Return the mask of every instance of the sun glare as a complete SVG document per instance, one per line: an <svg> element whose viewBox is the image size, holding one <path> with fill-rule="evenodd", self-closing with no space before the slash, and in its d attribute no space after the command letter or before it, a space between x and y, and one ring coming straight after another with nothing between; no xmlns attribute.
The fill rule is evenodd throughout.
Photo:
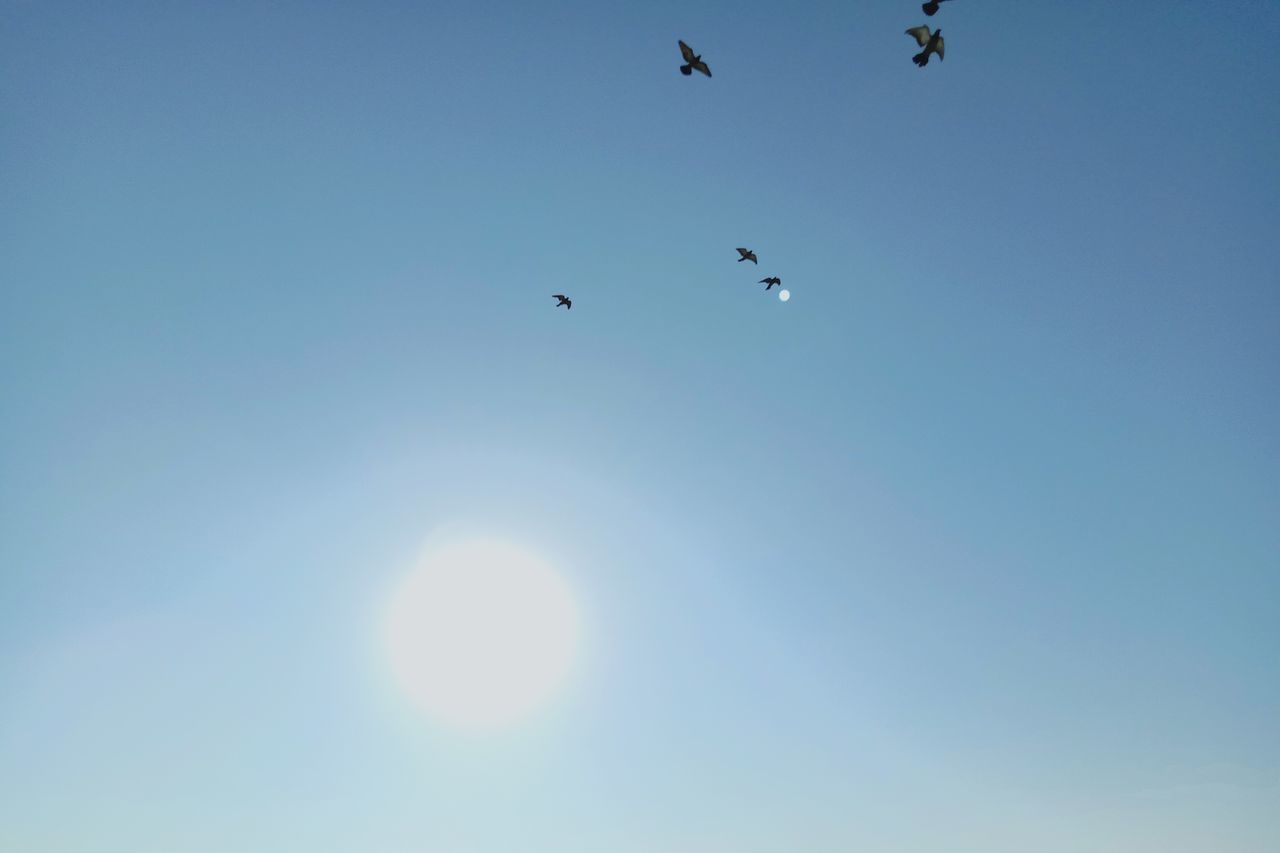
<svg viewBox="0 0 1280 853"><path fill-rule="evenodd" d="M527 715L551 695L568 674L576 648L578 629L577 608L567 584L547 563L516 547L488 541L472 541L434 550L401 583L394 593L385 623L385 642L395 680L414 702L438 720L458 727L479 728L507 725Z"/></svg>

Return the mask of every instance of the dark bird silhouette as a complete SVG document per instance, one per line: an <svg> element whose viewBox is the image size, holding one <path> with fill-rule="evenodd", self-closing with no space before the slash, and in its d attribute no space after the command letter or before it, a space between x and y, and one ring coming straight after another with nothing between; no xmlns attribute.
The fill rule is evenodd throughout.
<svg viewBox="0 0 1280 853"><path fill-rule="evenodd" d="M927 16L934 16L939 10L939 3L943 2L947 2L947 0L928 0L930 1L923 4L922 9Z"/></svg>
<svg viewBox="0 0 1280 853"><path fill-rule="evenodd" d="M759 281L759 283L767 283L766 291L770 290L775 285L781 285L781 279L778 277L768 277Z"/></svg>
<svg viewBox="0 0 1280 853"><path fill-rule="evenodd" d="M686 76L690 76L693 70L697 70L709 77L713 76L712 75L708 65L702 61L701 56L694 53L692 49L684 42L680 40L679 45L682 56L686 63L680 67L680 72Z"/></svg>
<svg viewBox="0 0 1280 853"><path fill-rule="evenodd" d="M740 256L738 262L749 260L753 263L758 263L757 258L754 252L748 249L740 247L736 249Z"/></svg>
<svg viewBox="0 0 1280 853"><path fill-rule="evenodd" d="M925 49L913 57L913 61L920 67L927 65L930 54L935 52L940 60L944 60L945 50L945 45L940 29L931 33L928 26L922 25L905 30L906 34L915 38L919 46Z"/></svg>
<svg viewBox="0 0 1280 853"><path fill-rule="evenodd" d="M558 301L556 308L562 305L567 309L571 309L573 301L562 294L555 294L552 298L556 298Z"/></svg>

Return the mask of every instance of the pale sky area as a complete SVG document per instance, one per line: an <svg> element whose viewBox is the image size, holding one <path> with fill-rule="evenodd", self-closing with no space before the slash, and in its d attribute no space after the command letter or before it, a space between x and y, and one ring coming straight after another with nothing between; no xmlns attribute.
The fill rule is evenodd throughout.
<svg viewBox="0 0 1280 853"><path fill-rule="evenodd" d="M767 2L68 3L0 0L0 849L17 853L937 853L1273 853L1280 848L1280 102L1280 7L1274 2L949 2L927 20L914 0ZM561 628L540 618L574 608L576 632L513 679L544 671L560 679L498 725L473 729L433 715L420 700L440 683L405 688L386 636L432 637L423 609L387 616L422 554L459 541L500 543L528 554L568 592L549 612L498 580L472 585L481 602L528 621L531 651ZM942 27L947 58L917 69L906 27ZM678 38L700 51L715 76L681 76ZM776 274L792 294L785 304L756 281Z"/></svg>

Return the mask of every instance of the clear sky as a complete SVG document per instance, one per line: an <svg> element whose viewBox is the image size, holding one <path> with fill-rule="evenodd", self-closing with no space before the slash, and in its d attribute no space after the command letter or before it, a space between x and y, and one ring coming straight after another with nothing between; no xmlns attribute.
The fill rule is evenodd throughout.
<svg viewBox="0 0 1280 853"><path fill-rule="evenodd" d="M0 8L0 848L15 851L431 851L435 853L848 853L1262 853L1280 848L1280 138L1280 11L1274 2L950 2L928 23L945 31L948 59L918 70L904 28L926 22L915 0L776 2L63 3L7 0ZM566 688L534 717L497 735L461 736L430 724L388 682L376 635L387 592L429 539L467 534L519 542L556 564L576 592L586 621L580 659ZM714 78L678 74L680 37L704 54ZM755 281L778 274L794 296L784 305ZM736 245L755 248L761 265L735 264Z"/></svg>

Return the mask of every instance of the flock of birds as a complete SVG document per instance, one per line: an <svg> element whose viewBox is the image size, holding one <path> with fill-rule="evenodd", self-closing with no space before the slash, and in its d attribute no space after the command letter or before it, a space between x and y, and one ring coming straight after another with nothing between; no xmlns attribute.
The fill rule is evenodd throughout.
<svg viewBox="0 0 1280 853"><path fill-rule="evenodd" d="M936 54L940 61L945 59L945 44L940 28L932 31L926 24L906 29L905 34L912 37L922 49L911 59L919 67L925 67L928 63L930 56ZM691 76L695 70L710 78L712 73L708 64L682 39L678 43L684 63L680 67L680 72L685 76ZM738 262L749 261L758 265L758 258L754 251L744 247L735 249L739 254ZM929 0L922 5L923 14L931 17L939 11L939 4L950 0ZM757 282L766 285L766 291L782 284L779 276L769 276ZM554 294L553 298L558 300L556 307L572 308L572 300L563 294ZM785 302L789 294L784 290L779 293Z"/></svg>

